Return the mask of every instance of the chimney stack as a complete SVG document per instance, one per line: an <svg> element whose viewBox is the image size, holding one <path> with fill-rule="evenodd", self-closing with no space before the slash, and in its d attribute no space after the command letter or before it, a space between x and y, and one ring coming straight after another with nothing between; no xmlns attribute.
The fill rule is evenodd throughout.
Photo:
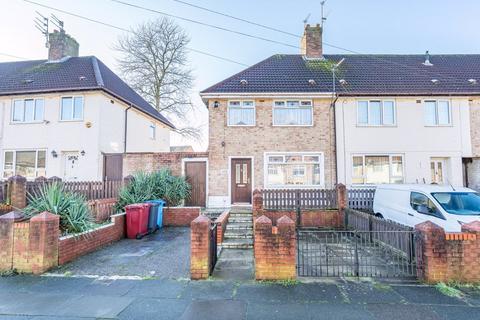
<svg viewBox="0 0 480 320"><path fill-rule="evenodd" d="M310 24L306 24L303 36L301 40L301 54L305 56L308 59L323 59L322 40L322 28L319 23L315 26L311 26Z"/></svg>
<svg viewBox="0 0 480 320"><path fill-rule="evenodd" d="M53 33L49 33L48 43L49 43L48 61L56 61L68 56L73 57L79 57L79 44L74 38L69 35L68 36L63 29L59 31L55 29Z"/></svg>

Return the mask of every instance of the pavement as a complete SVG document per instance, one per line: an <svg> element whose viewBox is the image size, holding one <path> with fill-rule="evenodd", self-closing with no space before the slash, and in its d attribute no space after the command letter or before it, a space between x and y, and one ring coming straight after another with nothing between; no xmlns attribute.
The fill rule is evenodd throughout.
<svg viewBox="0 0 480 320"><path fill-rule="evenodd" d="M124 239L90 254L81 257L72 262L51 271L51 273L58 274L90 275L103 276L159 277L166 278L188 278L190 273L190 228L163 228L151 235L146 236L140 240L132 239Z"/></svg>
<svg viewBox="0 0 480 320"><path fill-rule="evenodd" d="M265 283L250 281L196 281L168 279L128 280L111 277L97 277L73 276L69 277L37 276L0 277L0 320L9 319L160 319L204 320L269 319L400 319L410 320L480 319L480 291L469 289L460 297L448 297L434 287L410 283L382 283L369 281L326 280L321 282L279 283Z"/></svg>

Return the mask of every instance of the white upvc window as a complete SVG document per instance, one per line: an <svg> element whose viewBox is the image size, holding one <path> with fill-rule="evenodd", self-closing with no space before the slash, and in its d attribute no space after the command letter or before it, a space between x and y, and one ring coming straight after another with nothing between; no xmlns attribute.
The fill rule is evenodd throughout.
<svg viewBox="0 0 480 320"><path fill-rule="evenodd" d="M283 153L273 152L265 154L265 162L264 179L266 188L297 188L312 187L321 188L324 184L324 162L323 153L298 152L287 152Z"/></svg>
<svg viewBox="0 0 480 320"><path fill-rule="evenodd" d="M153 123L151 123L149 127L149 135L150 139L155 140L156 138L156 125Z"/></svg>
<svg viewBox="0 0 480 320"><path fill-rule="evenodd" d="M61 97L61 110L60 119L63 121L78 121L83 120L84 108L84 98L81 96L70 96L66 97Z"/></svg>
<svg viewBox="0 0 480 320"><path fill-rule="evenodd" d="M425 125L428 126L440 126L451 125L451 111L450 104L448 100L426 100L424 103Z"/></svg>
<svg viewBox="0 0 480 320"><path fill-rule="evenodd" d="M313 104L311 100L284 100L278 101L279 100L273 102L273 126L313 126Z"/></svg>
<svg viewBox="0 0 480 320"><path fill-rule="evenodd" d="M36 98L32 99L17 99L13 100L12 109L12 119L11 117L13 123L29 123L42 122L44 119L44 99L40 98Z"/></svg>
<svg viewBox="0 0 480 320"><path fill-rule="evenodd" d="M8 178L15 175L20 175L25 177L31 179L41 176L46 176L46 150L10 150L4 152L4 158L3 177Z"/></svg>
<svg viewBox="0 0 480 320"><path fill-rule="evenodd" d="M354 155L352 159L352 183L361 185L366 184L379 184L400 183L404 183L404 166L403 155L394 154L396 155Z"/></svg>
<svg viewBox="0 0 480 320"><path fill-rule="evenodd" d="M366 126L392 126L396 124L396 120L395 103L393 100L359 100L357 106L357 125Z"/></svg>
<svg viewBox="0 0 480 320"><path fill-rule="evenodd" d="M228 101L228 110L227 114L228 120L228 126L255 126L255 101L249 100L242 101L238 100Z"/></svg>

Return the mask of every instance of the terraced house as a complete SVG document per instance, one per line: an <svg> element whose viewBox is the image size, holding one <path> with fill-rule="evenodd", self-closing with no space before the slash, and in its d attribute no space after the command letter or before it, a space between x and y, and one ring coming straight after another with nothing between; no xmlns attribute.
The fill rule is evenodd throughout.
<svg viewBox="0 0 480 320"><path fill-rule="evenodd" d="M122 179L122 154L126 152L153 152L170 151L169 135L173 125L104 64L94 56L78 57L79 47L77 42L63 31L51 33L49 37L49 60L40 60L0 63L0 168L2 177L7 178L13 175L21 175L31 179L41 176L57 176L66 180L89 180Z"/></svg>
<svg viewBox="0 0 480 320"><path fill-rule="evenodd" d="M343 183L350 187L360 187L386 183L429 183L480 186L480 163L477 159L480 155L480 132L477 128L480 117L480 55L387 55L327 55L322 52L322 27L306 25L301 43L302 53L295 55L274 55L201 92L201 96L209 110L209 160L208 206L227 206L238 203L251 203L253 189L259 188L331 188L337 183Z"/></svg>

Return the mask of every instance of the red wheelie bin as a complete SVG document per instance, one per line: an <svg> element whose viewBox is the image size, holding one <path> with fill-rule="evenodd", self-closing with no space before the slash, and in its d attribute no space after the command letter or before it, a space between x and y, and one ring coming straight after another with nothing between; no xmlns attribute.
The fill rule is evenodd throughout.
<svg viewBox="0 0 480 320"><path fill-rule="evenodd" d="M126 211L127 238L131 239L140 239L148 233L148 225L150 206L152 206L148 203L143 203L141 204L135 204L129 205L125 207Z"/></svg>

